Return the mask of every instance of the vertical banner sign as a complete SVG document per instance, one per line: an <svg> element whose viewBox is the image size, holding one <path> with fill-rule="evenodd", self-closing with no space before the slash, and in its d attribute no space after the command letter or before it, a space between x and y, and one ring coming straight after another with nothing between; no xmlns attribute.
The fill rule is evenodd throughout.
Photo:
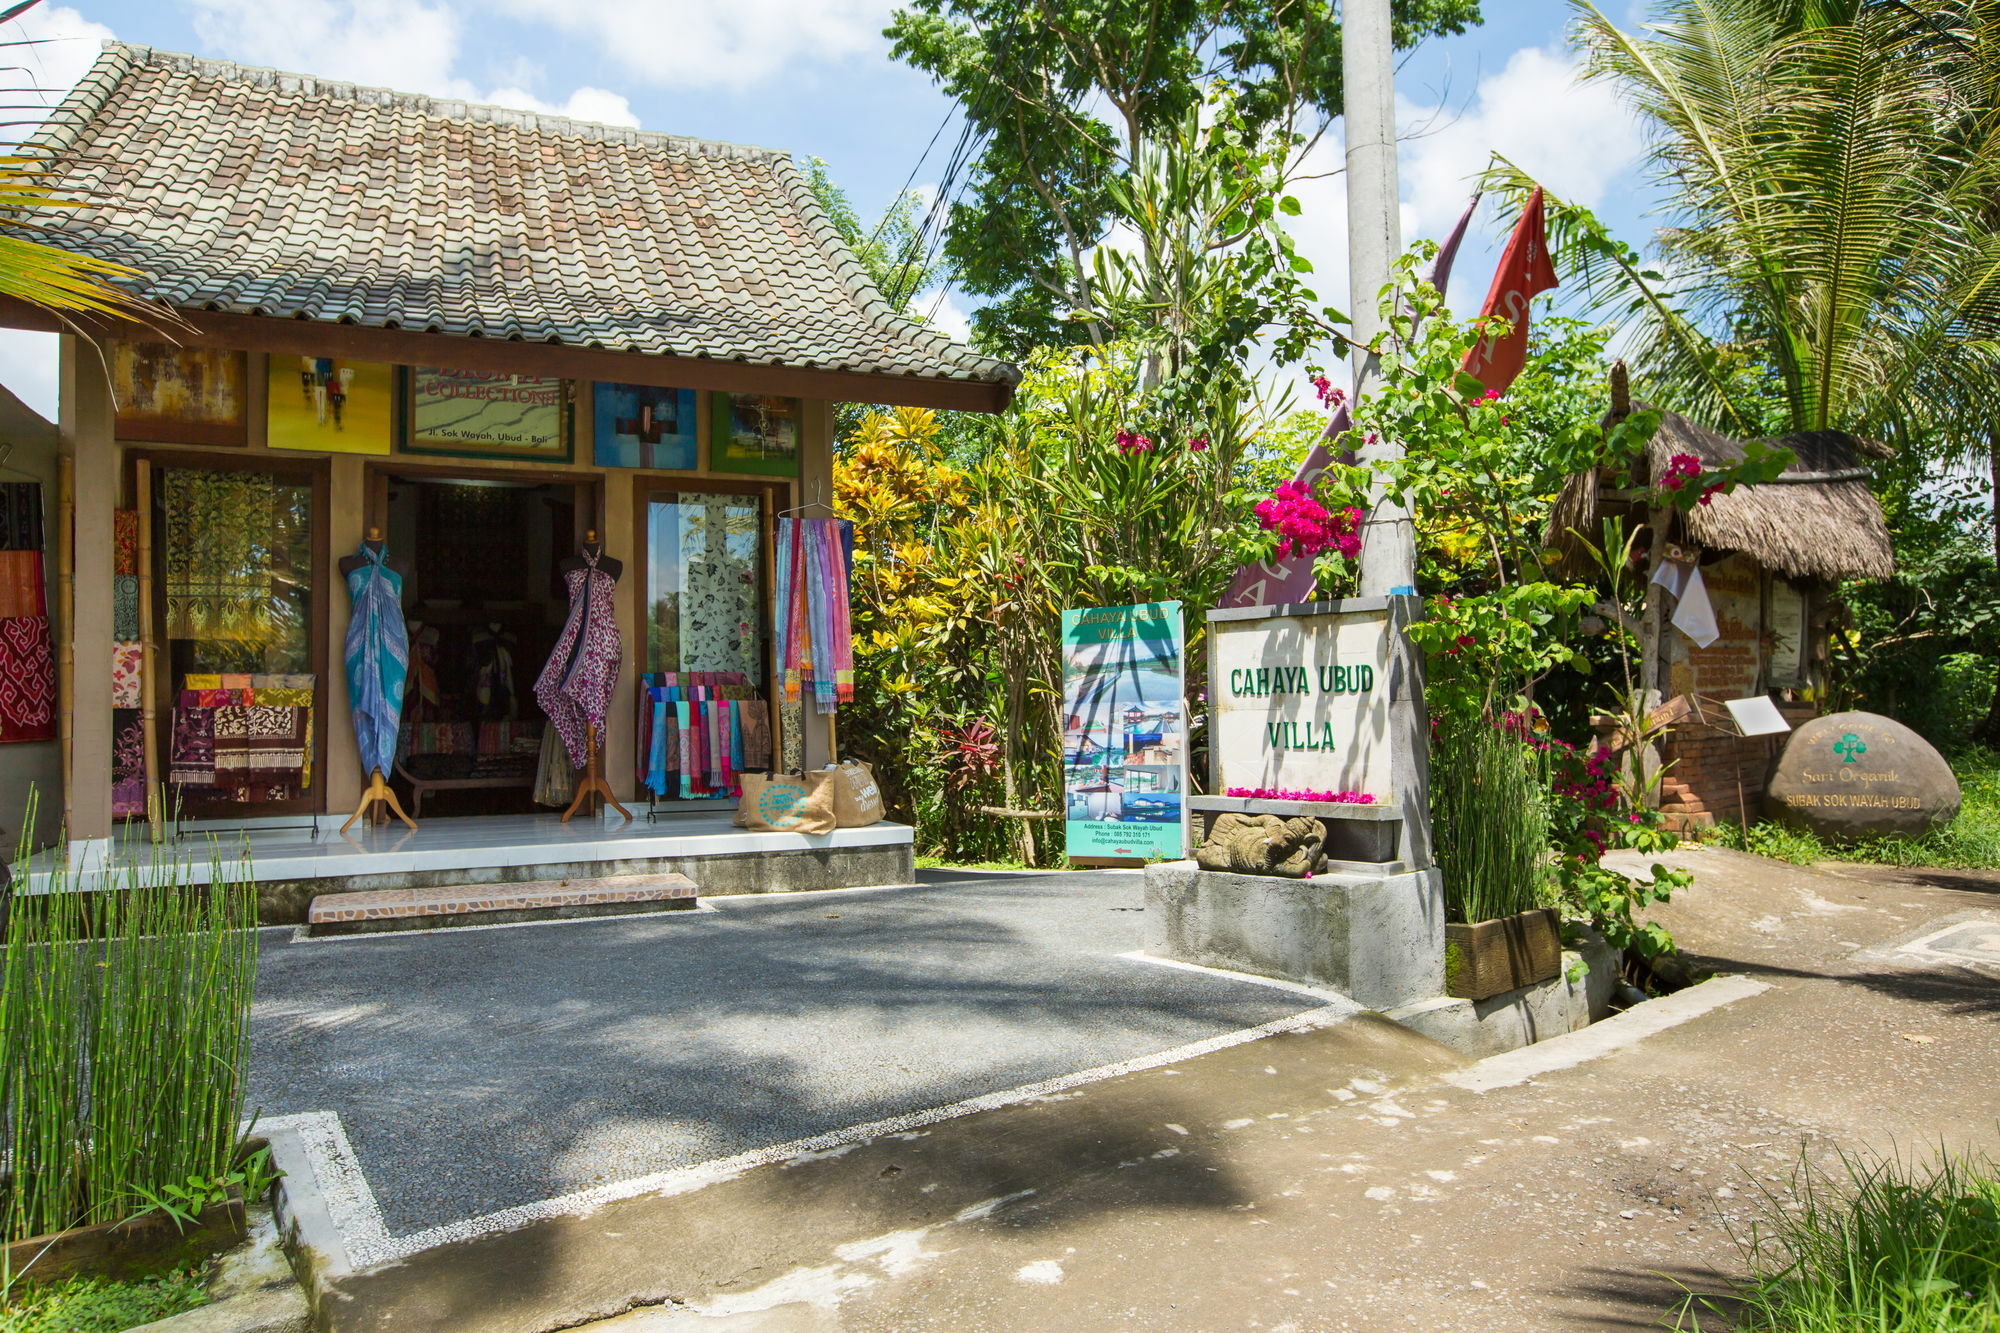
<svg viewBox="0 0 2000 1333"><path fill-rule="evenodd" d="M1188 782L1182 605L1176 601L1133 606L1065 611L1062 622L1066 851L1075 858L1180 858L1186 854L1184 796Z"/></svg>

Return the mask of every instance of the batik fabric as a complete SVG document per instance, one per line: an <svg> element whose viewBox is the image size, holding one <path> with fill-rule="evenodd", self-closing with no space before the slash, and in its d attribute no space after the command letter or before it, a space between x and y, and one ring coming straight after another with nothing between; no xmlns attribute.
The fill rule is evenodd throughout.
<svg viewBox="0 0 2000 1333"><path fill-rule="evenodd" d="M344 656L350 704L364 775L379 769L385 776L393 771L401 709L408 672L409 643L401 605L402 577L386 565L386 546L375 550L366 542L358 550L362 562L346 576L353 606L344 645Z"/></svg>
<svg viewBox="0 0 2000 1333"><path fill-rule="evenodd" d="M589 761L588 729L594 724L601 730L621 666L622 644L612 605L616 581L599 566L599 555L585 553L584 564L564 573L571 608L557 643L535 686L536 699L562 738L573 766L581 768Z"/></svg>

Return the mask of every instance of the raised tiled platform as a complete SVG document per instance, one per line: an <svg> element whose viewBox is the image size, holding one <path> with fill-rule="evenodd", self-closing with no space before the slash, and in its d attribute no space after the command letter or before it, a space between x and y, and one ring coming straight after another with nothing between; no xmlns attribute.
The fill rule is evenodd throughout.
<svg viewBox="0 0 2000 1333"><path fill-rule="evenodd" d="M683 874L667 873L487 885L349 892L323 895L312 900L307 917L309 935L321 936L564 919L691 909L696 906L697 885Z"/></svg>
<svg viewBox="0 0 2000 1333"><path fill-rule="evenodd" d="M676 811L654 822L580 817L565 825L557 815L427 818L415 832L399 824L337 832L345 814L324 816L316 839L295 824L196 825L179 845L149 846L138 828L111 842L79 842L34 856L18 889L37 892L58 881L82 888L117 888L136 881L202 884L213 877L246 879L258 884L261 922L268 925L305 923L311 901L335 893L433 889L474 892L533 882L677 873L695 880L703 897L898 884L914 879L913 830L890 821L818 835L750 831L732 826L729 808Z"/></svg>

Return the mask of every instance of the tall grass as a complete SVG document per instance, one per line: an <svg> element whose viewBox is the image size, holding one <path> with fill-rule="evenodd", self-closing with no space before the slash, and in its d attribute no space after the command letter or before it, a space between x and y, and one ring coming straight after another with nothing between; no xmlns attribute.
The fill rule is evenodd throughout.
<svg viewBox="0 0 2000 1333"><path fill-rule="evenodd" d="M1769 1333L1993 1333L2000 1328L2000 1174L1990 1160L1941 1157L1927 1164L1893 1158L1873 1161L1844 1156L1838 1177L1803 1163L1794 1175L1789 1200L1772 1196L1772 1219L1753 1230L1746 1243L1751 1278L1735 1295L1741 1303L1731 1314L1734 1328Z"/></svg>
<svg viewBox="0 0 2000 1333"><path fill-rule="evenodd" d="M1550 846L1549 785L1542 755L1536 749L1484 720L1451 719L1440 725L1432 747L1430 802L1436 863L1441 871L1448 917L1458 922L1478 922L1506 917L1544 904L1548 899L1547 860Z"/></svg>
<svg viewBox="0 0 2000 1333"><path fill-rule="evenodd" d="M216 856L204 876L171 847L153 847L144 863L121 856L122 867L110 885L80 883L75 871L58 866L44 892L26 892L25 854L16 864L16 888L8 903L0 968L0 1158L9 1168L0 1183L0 1226L9 1240L119 1219L147 1209L146 1194L229 1172L239 1144L256 954L256 896L251 884L224 879Z"/></svg>

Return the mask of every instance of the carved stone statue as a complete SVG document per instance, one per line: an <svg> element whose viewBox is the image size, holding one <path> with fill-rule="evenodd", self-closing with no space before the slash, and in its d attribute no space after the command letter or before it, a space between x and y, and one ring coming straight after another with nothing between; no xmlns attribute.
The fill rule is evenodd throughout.
<svg viewBox="0 0 2000 1333"><path fill-rule="evenodd" d="M1320 820L1307 817L1282 818L1271 814L1250 815L1230 813L1217 816L1204 842L1196 849L1195 859L1203 869L1241 874L1306 879L1319 872L1324 866L1326 829Z"/></svg>

